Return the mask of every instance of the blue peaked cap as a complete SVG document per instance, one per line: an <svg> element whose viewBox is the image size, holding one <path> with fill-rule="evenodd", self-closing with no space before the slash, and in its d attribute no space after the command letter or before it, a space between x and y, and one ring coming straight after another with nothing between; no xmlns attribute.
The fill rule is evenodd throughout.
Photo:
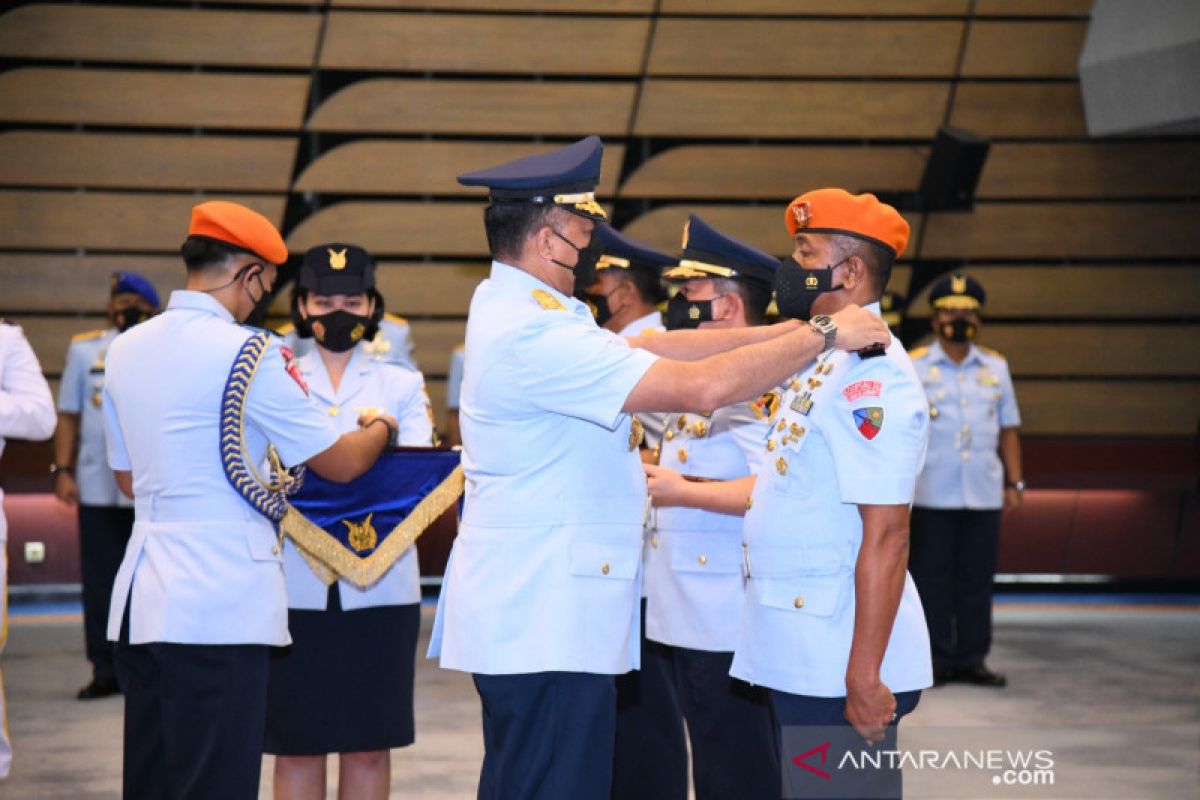
<svg viewBox="0 0 1200 800"><path fill-rule="evenodd" d="M677 266L667 270L662 276L668 280L679 281L697 278L725 277L748 282L756 282L769 287L773 284L774 274L779 262L776 258L761 250L723 233L693 213L684 226L683 251Z"/></svg>
<svg viewBox="0 0 1200 800"><path fill-rule="evenodd" d="M677 260L672 256L652 248L627 236L606 223L598 223L592 235L602 244L601 255L597 265L597 269L615 268L640 270L651 273L658 278L664 268L676 264Z"/></svg>
<svg viewBox="0 0 1200 800"><path fill-rule="evenodd" d="M111 281L111 295L126 293L133 293L139 295L157 309L160 305L158 293L152 283L144 277L136 273L127 271L117 271L112 274Z"/></svg>
<svg viewBox="0 0 1200 800"><path fill-rule="evenodd" d="M495 203L555 204L573 213L596 220L605 219L605 211L595 202L594 190L599 181L604 146L598 136L593 135L565 147L546 153L529 156L490 168L460 175L457 180L462 186L488 186L490 202Z"/></svg>

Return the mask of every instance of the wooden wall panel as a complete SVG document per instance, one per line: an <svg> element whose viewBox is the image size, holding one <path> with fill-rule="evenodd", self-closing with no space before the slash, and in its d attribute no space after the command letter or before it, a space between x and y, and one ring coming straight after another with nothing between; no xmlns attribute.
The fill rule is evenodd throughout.
<svg viewBox="0 0 1200 800"><path fill-rule="evenodd" d="M1200 377L1200 347L1180 348L1182 342L1200 342L1200 325L1076 325L991 323L985 325L980 342L999 351L1008 359L1012 374L1021 377L1093 376L1098 377L1158 377L1170 375L1193 378ZM1200 421L1200 406L1196 412Z"/></svg>
<svg viewBox="0 0 1200 800"><path fill-rule="evenodd" d="M331 149L307 167L296 181L295 190L357 194L423 194L457 196L484 196L480 188L460 186L455 176L494 164L554 149L560 145L552 144L446 141L372 140L351 142ZM605 147L601 178L596 193L610 197L616 189L617 176L624 156L624 145L611 143Z"/></svg>
<svg viewBox="0 0 1200 800"><path fill-rule="evenodd" d="M183 189L206 189L284 192L288 190L297 146L295 138L74 133L51 131L12 131L0 133L0 185L64 187Z"/></svg>
<svg viewBox="0 0 1200 800"><path fill-rule="evenodd" d="M1088 18L1094 0L976 0L975 11L976 16L1035 17L1040 16L1063 16Z"/></svg>
<svg viewBox="0 0 1200 800"><path fill-rule="evenodd" d="M648 14L654 9L655 0L332 0L332 6L342 8L358 8L424 10L547 12L558 13L639 14Z"/></svg>
<svg viewBox="0 0 1200 800"><path fill-rule="evenodd" d="M1072 78L1077 75L1077 65L1087 28L1086 20L1072 21L1022 21L1016 22L976 21L971 25L961 73L967 77L1001 77Z"/></svg>
<svg viewBox="0 0 1200 800"><path fill-rule="evenodd" d="M100 192L80 193L56 191L33 192L15 191L0 191L0 218L9 222L0 228L0 248L21 249L71 249L82 248L106 250L176 252L185 238L192 206L206 198L180 194L124 194ZM222 195L221 199L227 199L242 203L264 214L278 225L283 214L284 200L283 196L252 196Z"/></svg>
<svg viewBox="0 0 1200 800"><path fill-rule="evenodd" d="M538 73L572 75L638 75L651 22L647 19L559 17L534 17L503 15L382 14L369 12L331 12L327 32L321 51L321 68L386 71Z"/></svg>
<svg viewBox="0 0 1200 800"><path fill-rule="evenodd" d="M1020 380L1015 387L1022 414L1022 433L1040 435L1067 434L1089 436L1195 436L1197 432L1197 411L1200 407L1200 382Z"/></svg>
<svg viewBox="0 0 1200 800"><path fill-rule="evenodd" d="M53 317L31 316L14 317L10 320L21 326L45 373L57 377L61 376L68 347L72 336L79 333L104 328L108 325L106 318L102 313L75 317Z"/></svg>
<svg viewBox="0 0 1200 800"><path fill-rule="evenodd" d="M965 271L980 280L988 291L984 317L1008 317L1057 319L1074 318L1200 318L1200 271L1195 264L1172 266L1132 264L1103 266L1029 265L1013 266L973 265ZM929 316L928 285L910 302L910 316Z"/></svg>
<svg viewBox="0 0 1200 800"><path fill-rule="evenodd" d="M183 288L185 280L185 268L180 256L94 255L27 253L0 253L0 281L5 309L26 312L97 312L102 310L109 297L111 273L120 270L130 270L143 275L154 284L164 305L171 290ZM188 218L184 217L172 226L178 236L177 245L183 242Z"/></svg>
<svg viewBox="0 0 1200 800"><path fill-rule="evenodd" d="M732 80L680 80L648 79L645 84L634 130L635 135L683 137L759 137L763 139L855 136L869 130L874 138L931 138L940 124L948 93L948 84L931 82L895 83L873 82L810 82L792 81L748 82Z"/></svg>
<svg viewBox="0 0 1200 800"><path fill-rule="evenodd" d="M1200 255L1200 204L1062 203L979 204L969 213L931 213L923 248L923 256L936 259L953 258L1026 258L1113 258L1186 257Z"/></svg>
<svg viewBox="0 0 1200 800"><path fill-rule="evenodd" d="M423 372L439 375L446 375L451 353L456 346L464 341L465 333L465 321L431 321L410 319L414 346L414 356Z"/></svg>
<svg viewBox="0 0 1200 800"><path fill-rule="evenodd" d="M768 145L690 145L672 148L651 158L628 177L621 188L621 196L628 198L767 199L788 200L811 188L838 186L854 191L875 190L914 190L919 184L926 157L924 149L905 146L856 147Z"/></svg>
<svg viewBox="0 0 1200 800"><path fill-rule="evenodd" d="M1077 83L1031 83L988 82L959 84L950 123L991 139L1016 138L1043 138L1066 137L1085 138L1087 134L1080 89Z"/></svg>
<svg viewBox="0 0 1200 800"><path fill-rule="evenodd" d="M961 15L966 13L968 6L967 0L661 0L661 13L666 14L726 14L802 16L807 15L894 15L898 16Z"/></svg>
<svg viewBox="0 0 1200 800"><path fill-rule="evenodd" d="M390 79L373 79L356 83L334 94L314 112L309 126L312 130L385 133L504 134L527 135L534 131L546 136L624 135L630 117L635 88L633 83L583 82L513 82Z"/></svg>
<svg viewBox="0 0 1200 800"><path fill-rule="evenodd" d="M960 21L918 21L768 20L664 18L657 23L648 69L650 76L780 76L784 77L845 76L948 77L953 74L964 23ZM855 52L854 59L845 59L846 52Z"/></svg>
<svg viewBox="0 0 1200 800"><path fill-rule="evenodd" d="M206 64L236 66L310 68L313 60L321 17L311 14L150 8L130 6L116 7L54 3L38 3L19 7L0 17L0 51L5 57L159 64Z"/></svg>
<svg viewBox="0 0 1200 800"><path fill-rule="evenodd" d="M307 76L275 75L248 75L184 72L23 67L0 73L0 121L17 122L231 128L270 131L296 129L301 125L309 80Z"/></svg>
<svg viewBox="0 0 1200 800"><path fill-rule="evenodd" d="M1026 143L1001 142L993 144L986 161L977 192L979 198L1132 198L1200 196L1200 140L1142 142L1137 140L1116 142L1068 142Z"/></svg>
<svg viewBox="0 0 1200 800"><path fill-rule="evenodd" d="M455 256L486 257L488 251L482 221L484 204L463 202L455 203L382 202L367 201L363 202L343 202L321 209L300 223L287 238L291 252L301 252L322 242L339 241L355 242L377 256L429 254Z"/></svg>
<svg viewBox="0 0 1200 800"><path fill-rule="evenodd" d="M384 262L380 263L376 275L378 288L384 297L388 308L404 315L421 315L425 314L466 316L471 297L478 284L487 277L490 271L490 261L443 263Z"/></svg>

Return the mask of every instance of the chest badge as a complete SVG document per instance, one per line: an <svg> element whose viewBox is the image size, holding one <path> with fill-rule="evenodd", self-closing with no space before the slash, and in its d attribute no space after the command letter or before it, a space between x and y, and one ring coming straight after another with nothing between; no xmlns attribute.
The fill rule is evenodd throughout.
<svg viewBox="0 0 1200 800"><path fill-rule="evenodd" d="M644 437L644 427L640 421L635 417L631 420L630 432L628 442L628 449L631 453L640 446Z"/></svg>
<svg viewBox="0 0 1200 800"><path fill-rule="evenodd" d="M284 363L284 368L287 373L300 387L303 391L306 397L309 395L309 390L306 382L303 377L294 352L289 348L281 345L280 350Z"/></svg>
<svg viewBox="0 0 1200 800"><path fill-rule="evenodd" d="M855 424L860 434L868 440L873 440L878 434L881 429L884 418L884 409L880 407L869 407L860 409L854 409L853 414Z"/></svg>
<svg viewBox="0 0 1200 800"><path fill-rule="evenodd" d="M780 456L776 460L775 464L778 474L782 476L786 476L788 469L788 462L784 457Z"/></svg>

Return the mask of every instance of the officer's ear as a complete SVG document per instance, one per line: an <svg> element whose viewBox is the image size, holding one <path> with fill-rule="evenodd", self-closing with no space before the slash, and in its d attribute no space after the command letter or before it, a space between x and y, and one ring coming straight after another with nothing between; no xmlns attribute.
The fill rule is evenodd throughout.
<svg viewBox="0 0 1200 800"><path fill-rule="evenodd" d="M722 296L726 311L720 318L722 320L734 318L739 318L746 319L744 312L745 308L745 304L740 292L736 291L727 291Z"/></svg>
<svg viewBox="0 0 1200 800"><path fill-rule="evenodd" d="M846 289L855 289L863 282L869 279L867 268L865 263L858 255L851 255L845 262L845 276L843 280L843 287Z"/></svg>

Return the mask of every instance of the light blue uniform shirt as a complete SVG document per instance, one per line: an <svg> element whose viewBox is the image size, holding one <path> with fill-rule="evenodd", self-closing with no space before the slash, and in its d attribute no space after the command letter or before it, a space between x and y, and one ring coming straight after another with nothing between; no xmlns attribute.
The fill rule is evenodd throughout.
<svg viewBox="0 0 1200 800"><path fill-rule="evenodd" d="M451 356L447 375L446 394L446 409L457 411L460 405L461 387L463 379L463 372L465 357L465 347L460 344L453 349Z"/></svg>
<svg viewBox="0 0 1200 800"><path fill-rule="evenodd" d="M297 362L314 401L330 418L340 434L357 430L357 418L364 413L385 413L395 418L399 425L399 445L431 447L433 432L428 399L421 373L406 367L371 359L364 351L364 343L355 346L336 392L332 387L328 373L317 349L313 348ZM378 606L418 603L421 598L417 549L412 545L373 586L361 589L343 578L338 582L341 607L346 610ZM286 538L284 552L284 565L290 609L326 610L328 598L328 587L312 571L291 539Z"/></svg>
<svg viewBox="0 0 1200 800"><path fill-rule="evenodd" d="M49 438L54 432L56 421L53 399L37 358L20 328L10 324L0 323L0 454L2 456L7 438L42 440ZM3 493L0 489L0 551L8 533L2 507Z"/></svg>
<svg viewBox="0 0 1200 800"><path fill-rule="evenodd" d="M866 359L841 351L828 351L786 385L766 441L766 462L758 476L744 523L745 565L749 575L740 636L730 674L747 682L798 695L843 698L855 618L855 569L864 529L858 505L910 504L927 445L929 424L925 398L913 368L899 340L893 340L884 356ZM882 682L894 692L922 689L932 684L930 647L924 614L911 576L907 575L881 671Z"/></svg>
<svg viewBox="0 0 1200 800"><path fill-rule="evenodd" d="M652 510L645 551L646 637L668 645L717 652L732 652L737 642L744 592L742 548L742 517L685 507L666 507ZM749 401L717 409L712 415L674 414L667 417L659 463L685 475L714 480L727 480L757 474L764 458L763 442L769 424Z"/></svg>
<svg viewBox="0 0 1200 800"><path fill-rule="evenodd" d="M108 348L118 333L114 327L93 335L85 334L73 340L68 349L58 397L58 411L79 416L78 453L75 465L75 475L80 503L85 505L130 507L133 503L118 490L112 470L107 462L102 396L105 373L105 359Z"/></svg>
<svg viewBox="0 0 1200 800"><path fill-rule="evenodd" d="M918 348L910 354L929 401L931 421L930 445L924 469L918 482L914 504L928 508L993 510L1003 508L1004 473L999 454L999 429L1020 426L1020 414L1006 360L996 352L971 345L962 363L954 364L936 340L929 348Z"/></svg>
<svg viewBox="0 0 1200 800"><path fill-rule="evenodd" d="M644 446L648 449L656 449L661 442L667 414L651 412L640 412L636 416L641 423L645 433L645 439ZM661 315L657 310L631 322L618 332L619 337L635 338L645 332L661 332L665 330Z"/></svg>
<svg viewBox="0 0 1200 800"><path fill-rule="evenodd" d="M491 276L476 289L469 312L461 409L466 495L463 520L448 564L430 651L443 667L487 674L531 673L552 670L616 674L638 666L639 577L646 484L636 446L631 444L631 418L621 410L628 396L657 358L596 325L586 305L563 295L520 269L493 261Z"/></svg>
<svg viewBox="0 0 1200 800"><path fill-rule="evenodd" d="M251 331L239 325L220 303L203 292L175 291L165 312L120 335L109 348L103 394L109 464L115 470L132 470L136 524L114 584L108 638L117 639L128 600L130 612L130 643L167 642L194 644L288 644L287 601L281 550L273 523L253 509L228 482L220 459L219 434L223 390L232 364ZM270 442L286 466L296 466L332 446L340 436L331 418L313 404L297 381L286 371L279 338L271 339L247 392L244 422L248 464L262 464Z"/></svg>

